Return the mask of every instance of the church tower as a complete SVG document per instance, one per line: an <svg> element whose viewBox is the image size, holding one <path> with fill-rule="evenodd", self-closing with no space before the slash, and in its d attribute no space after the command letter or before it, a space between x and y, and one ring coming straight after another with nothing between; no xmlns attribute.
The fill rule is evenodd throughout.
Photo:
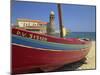
<svg viewBox="0 0 100 75"><path fill-rule="evenodd" d="M50 12L49 22L47 26L47 34L50 35L54 35L55 32L54 27L54 21L55 15L53 11Z"/></svg>

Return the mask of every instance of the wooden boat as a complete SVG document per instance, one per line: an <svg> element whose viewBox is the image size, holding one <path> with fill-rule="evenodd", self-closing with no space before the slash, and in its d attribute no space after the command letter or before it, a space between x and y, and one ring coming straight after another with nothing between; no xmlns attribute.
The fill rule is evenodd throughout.
<svg viewBox="0 0 100 75"><path fill-rule="evenodd" d="M91 41L89 40L84 39L70 38L64 39L66 38L59 38L52 36L40 34L32 32L25 30L14 28L12 30L12 57L13 55L12 60L12 72L15 73L22 73L29 72L32 68L33 70L38 69L40 69L44 71L51 71L65 64L67 64L75 62L80 60L84 58L87 54L89 50L91 45Z"/></svg>

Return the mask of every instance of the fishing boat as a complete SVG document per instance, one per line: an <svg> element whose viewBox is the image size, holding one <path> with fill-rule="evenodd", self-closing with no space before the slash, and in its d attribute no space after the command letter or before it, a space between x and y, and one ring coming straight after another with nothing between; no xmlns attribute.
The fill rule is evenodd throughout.
<svg viewBox="0 0 100 75"><path fill-rule="evenodd" d="M13 73L22 73L27 72L31 69L37 69L37 68L42 70L45 71L51 71L58 67L63 65L66 64L72 63L80 60L86 56L89 50L91 45L91 41L89 40L84 39L70 38L60 38L52 36L40 34L32 32L25 30L14 28L12 30L12 57L13 55L12 60L12 67ZM31 38L30 36L31 34Z"/></svg>
<svg viewBox="0 0 100 75"><path fill-rule="evenodd" d="M66 64L72 63L80 60L84 58L88 53L90 49L91 45L91 41L87 39L73 38L62 38L63 36L62 37L63 31L62 26L61 17L60 17L60 21L61 25L60 23L61 27L60 25L61 31L61 38L58 37L47 35L37 33L26 30L21 29L17 28L12 28L12 73L17 74L22 73L26 73L30 71L31 70L37 70L48 71L52 71ZM58 12L60 12L59 16L62 16L61 15L61 10L59 9L60 11ZM58 3L58 8L59 8L59 4Z"/></svg>

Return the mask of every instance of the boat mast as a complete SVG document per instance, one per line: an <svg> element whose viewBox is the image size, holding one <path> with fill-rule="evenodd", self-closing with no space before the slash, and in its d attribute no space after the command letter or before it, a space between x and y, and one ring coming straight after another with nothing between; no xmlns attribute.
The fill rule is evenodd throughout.
<svg viewBox="0 0 100 75"><path fill-rule="evenodd" d="M63 30L62 17L62 13L61 6L62 5L58 4L58 12L59 20L59 24L60 28L59 26L60 30L60 37L63 38Z"/></svg>

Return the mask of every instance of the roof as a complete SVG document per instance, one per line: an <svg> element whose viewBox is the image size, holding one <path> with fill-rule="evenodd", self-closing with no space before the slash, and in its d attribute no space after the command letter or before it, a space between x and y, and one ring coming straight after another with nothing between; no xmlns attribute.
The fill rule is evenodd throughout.
<svg viewBox="0 0 100 75"><path fill-rule="evenodd" d="M17 21L21 21L30 22L38 22L36 23L47 25L48 23L49 22L44 22L39 20L35 20L27 19L17 19Z"/></svg>

